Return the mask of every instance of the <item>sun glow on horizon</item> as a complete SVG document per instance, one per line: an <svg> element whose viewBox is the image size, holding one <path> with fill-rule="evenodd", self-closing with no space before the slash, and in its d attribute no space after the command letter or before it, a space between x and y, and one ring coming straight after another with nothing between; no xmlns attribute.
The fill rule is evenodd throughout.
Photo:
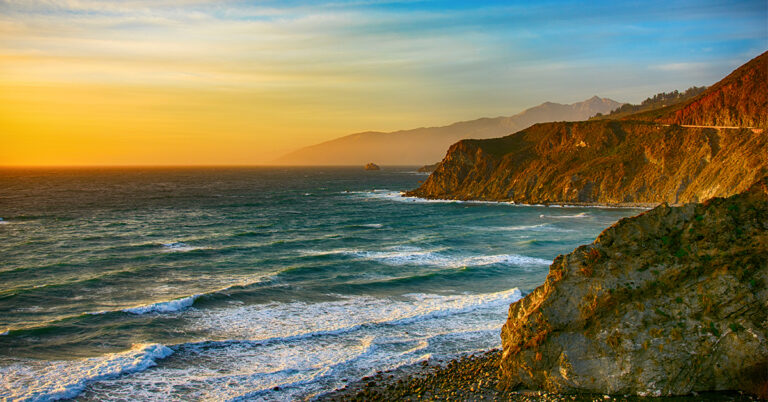
<svg viewBox="0 0 768 402"><path fill-rule="evenodd" d="M586 6L564 1L536 3L485 2L481 5L450 1L310 2L258 2L187 0L108 0L30 1L0 0L0 166L88 165L263 165L294 149L358 131L400 129L443 124L487 116L510 115L545 101L576 102L596 94L633 102L656 92L712 83L765 49L768 41L765 1L628 4L597 2Z"/></svg>

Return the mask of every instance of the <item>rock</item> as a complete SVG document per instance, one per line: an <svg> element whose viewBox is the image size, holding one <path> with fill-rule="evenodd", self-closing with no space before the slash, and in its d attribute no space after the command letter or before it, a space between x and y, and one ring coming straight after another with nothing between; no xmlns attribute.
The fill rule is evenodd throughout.
<svg viewBox="0 0 768 402"><path fill-rule="evenodd" d="M440 162L439 162L429 165L425 165L419 168L418 171L418 172L425 173L430 173L436 170L436 169L440 164Z"/></svg>
<svg viewBox="0 0 768 402"><path fill-rule="evenodd" d="M369 163L365 165L364 169L368 171L376 171L380 170L380 167L377 165L373 163Z"/></svg>
<svg viewBox="0 0 768 402"><path fill-rule="evenodd" d="M748 129L719 129L669 126L651 122L599 120L580 122L564 122L540 124L503 138L484 140L464 140L452 146L441 164L418 189L407 192L407 196L426 198L502 201L533 204L554 203L577 204L657 204L663 202L674 204L696 202L718 196L727 196L743 191L768 171L768 136ZM586 147L577 146L581 141L586 142Z"/></svg>
<svg viewBox="0 0 768 402"><path fill-rule="evenodd" d="M594 243L557 257L551 266L544 284L510 307L508 319L502 329L501 385L509 389L519 386L553 392L578 392L647 395L680 395L703 391L742 390L764 397L768 396L768 182L767 175L742 194L679 207L661 206L635 217L623 219L601 233Z"/></svg>

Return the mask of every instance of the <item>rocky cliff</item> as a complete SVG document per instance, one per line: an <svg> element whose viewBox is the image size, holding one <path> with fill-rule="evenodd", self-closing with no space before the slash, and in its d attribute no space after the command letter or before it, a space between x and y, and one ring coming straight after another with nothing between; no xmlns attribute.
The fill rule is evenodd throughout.
<svg viewBox="0 0 768 402"><path fill-rule="evenodd" d="M519 386L556 392L593 392L617 394L674 395L706 390L743 390L767 397L768 391L768 178L764 178L745 192L728 198L714 198L703 203L674 207L663 205L636 217L624 219L602 232L594 243L555 259L544 284L510 307L508 319L501 332L503 351L501 363L502 383L509 388Z"/></svg>
<svg viewBox="0 0 768 402"><path fill-rule="evenodd" d="M753 127L768 128L768 52L765 52L739 68L695 98L656 120L660 122L687 125Z"/></svg>
<svg viewBox="0 0 768 402"><path fill-rule="evenodd" d="M738 193L768 172L768 135L747 129L727 130L692 128L638 121L608 121L566 122L539 124L509 136L488 140L465 140L453 145L440 165L422 186L406 195L430 198L494 200L521 203L549 203L654 204L662 202L678 204Z"/></svg>

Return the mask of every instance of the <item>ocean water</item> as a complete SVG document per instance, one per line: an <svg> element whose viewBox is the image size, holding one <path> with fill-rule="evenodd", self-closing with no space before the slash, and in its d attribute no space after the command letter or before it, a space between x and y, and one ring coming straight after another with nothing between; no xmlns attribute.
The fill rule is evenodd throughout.
<svg viewBox="0 0 768 402"><path fill-rule="evenodd" d="M499 332L509 305L543 282L553 257L593 240L599 232L621 218L639 213L637 209L564 208L493 203L431 201L402 197L399 191L414 188L427 177L411 168L392 168L370 173L358 168L239 168L121 169L0 170L0 399L41 400L72 398L84 400L138 399L155 400L283 400L306 399L372 373L423 360L500 346Z"/></svg>

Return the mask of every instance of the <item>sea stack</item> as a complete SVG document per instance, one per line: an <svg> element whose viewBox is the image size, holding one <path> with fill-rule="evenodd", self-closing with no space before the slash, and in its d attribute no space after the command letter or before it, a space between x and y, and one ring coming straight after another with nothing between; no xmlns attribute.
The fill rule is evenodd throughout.
<svg viewBox="0 0 768 402"><path fill-rule="evenodd" d="M636 217L623 219L601 233L594 243L579 248L554 260L544 284L510 307L507 321L502 330L501 381L506 388L524 387L552 392L578 392L647 395L682 395L700 391L742 390L764 398L768 396L768 199L768 179L767 175L743 193L726 198L714 198L703 203L672 207L665 204Z"/></svg>
<svg viewBox="0 0 768 402"><path fill-rule="evenodd" d="M364 169L368 171L376 171L380 170L380 167L372 162L365 165Z"/></svg>

